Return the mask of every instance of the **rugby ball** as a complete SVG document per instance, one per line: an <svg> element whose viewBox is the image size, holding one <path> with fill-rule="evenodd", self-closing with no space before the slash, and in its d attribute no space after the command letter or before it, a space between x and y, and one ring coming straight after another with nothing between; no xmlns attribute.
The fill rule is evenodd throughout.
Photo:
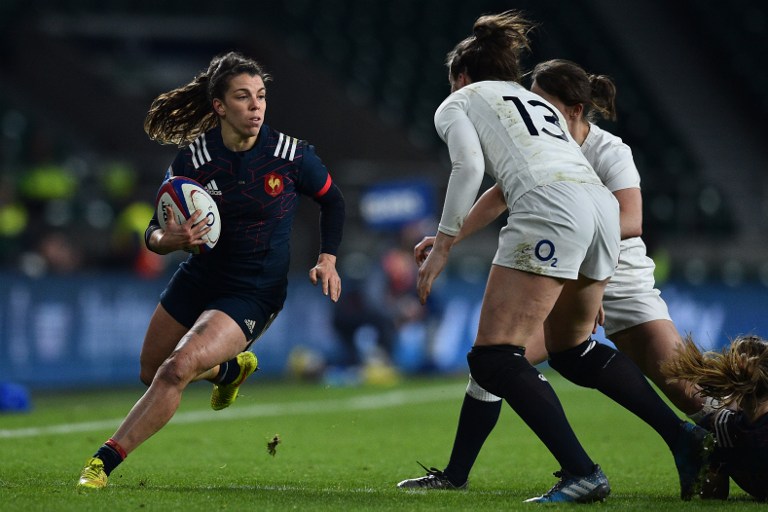
<svg viewBox="0 0 768 512"><path fill-rule="evenodd" d="M218 208L215 202L208 192L196 181L186 177L174 176L164 181L157 194L156 203L157 218L161 228L165 229L167 225L167 220L166 206L170 206L177 223L184 223L196 210L202 210L201 220L212 229L204 236L205 244L196 246L188 252L196 254L212 251L218 241L221 230L221 223Z"/></svg>

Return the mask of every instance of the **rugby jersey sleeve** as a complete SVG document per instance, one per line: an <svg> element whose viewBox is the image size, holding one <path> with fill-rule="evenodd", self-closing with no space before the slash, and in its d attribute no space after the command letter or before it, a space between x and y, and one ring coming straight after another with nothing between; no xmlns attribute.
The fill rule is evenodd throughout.
<svg viewBox="0 0 768 512"><path fill-rule="evenodd" d="M452 166L442 213L438 228L440 232L454 237L458 234L463 223L477 196L485 171L485 164L480 140L474 125L467 114L468 100L462 95L454 93L437 109L435 116L435 126L438 134L447 145Z"/></svg>
<svg viewBox="0 0 768 512"><path fill-rule="evenodd" d="M306 144L302 148L303 153L298 188L302 193L311 197L320 205L320 239L321 243L320 252L329 254L336 255L342 240L345 217L345 201L340 189L333 181L330 174L325 166L316 154L313 146Z"/></svg>
<svg viewBox="0 0 768 512"><path fill-rule="evenodd" d="M618 137L593 125L585 143L584 153L605 186L612 192L629 188L640 188L640 176L634 161L631 148ZM589 136L594 134L594 138Z"/></svg>
<svg viewBox="0 0 768 512"><path fill-rule="evenodd" d="M300 172L297 185L298 189L302 194L315 198L321 197L327 193L333 182L331 176L326 167L316 153L314 146L306 143L302 143L299 150L303 154L300 160Z"/></svg>

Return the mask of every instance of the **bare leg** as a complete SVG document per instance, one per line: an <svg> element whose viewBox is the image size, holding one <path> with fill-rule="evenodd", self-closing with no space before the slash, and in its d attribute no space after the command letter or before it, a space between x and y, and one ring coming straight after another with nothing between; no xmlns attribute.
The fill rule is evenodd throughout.
<svg viewBox="0 0 768 512"><path fill-rule="evenodd" d="M504 399L547 447L563 469L572 475L585 476L595 471L593 462L583 449L570 426L557 396L545 378L524 358L521 349L540 337L541 326L553 309L565 285L562 280L494 265L491 270L483 301L477 337L468 359L472 376L482 388ZM582 323L587 325L590 334L600 302L602 288L596 291L596 304L591 319L582 321L576 317L570 320L577 330Z"/></svg>
<svg viewBox="0 0 768 512"><path fill-rule="evenodd" d="M690 385L684 382L667 383L665 378L660 371L660 362L674 356L678 347L682 345L682 341L674 323L668 320L654 320L615 333L610 336L611 340L621 352L627 354L673 403L679 409L686 414L692 414L700 410L702 406L701 398Z"/></svg>
<svg viewBox="0 0 768 512"><path fill-rule="evenodd" d="M566 281L558 300L544 325L544 332L547 349L551 352L561 351L577 346L591 336L595 320L601 305L603 293L608 280L596 281L580 275L576 281Z"/></svg>
<svg viewBox="0 0 768 512"><path fill-rule="evenodd" d="M607 346L589 340L593 322L584 323L592 312L597 313L606 281L596 282L580 276L579 280L566 283L560 300L545 324L545 331L550 352L550 366L569 380L579 385L596 389L637 415L658 432L670 448L674 446L680 434L681 421L653 389L641 371L630 357ZM567 325L573 325L575 329L568 329ZM560 347L555 348L553 343L558 343Z"/></svg>
<svg viewBox="0 0 768 512"><path fill-rule="evenodd" d="M149 386L154 378L160 366L172 353L189 329L176 321L165 309L162 305L158 304L150 320L143 343L140 356L140 364L141 368L140 379L145 385Z"/></svg>
<svg viewBox="0 0 768 512"><path fill-rule="evenodd" d="M149 324L142 347L140 358L140 379L147 387L151 384L158 370L163 363L172 353L189 329L176 321L164 308L161 304L158 304ZM211 368L207 369L195 377L193 381L216 378L219 371L219 362Z"/></svg>
<svg viewBox="0 0 768 512"><path fill-rule="evenodd" d="M476 346L507 344L526 348L540 342L542 325L552 309L563 287L563 282L555 279L500 266L493 264L483 300L478 331L475 343Z"/></svg>
<svg viewBox="0 0 768 512"><path fill-rule="evenodd" d="M241 329L230 317L219 311L205 311L196 323L182 339L178 346L158 370L149 388L134 406L112 437L128 454L165 425L171 418L178 408L183 390L196 376L219 363L235 356L245 347L246 339Z"/></svg>
<svg viewBox="0 0 768 512"><path fill-rule="evenodd" d="M535 366L547 360L548 356L548 353L545 346L543 328L538 336L530 340L526 346L525 356L528 361Z"/></svg>

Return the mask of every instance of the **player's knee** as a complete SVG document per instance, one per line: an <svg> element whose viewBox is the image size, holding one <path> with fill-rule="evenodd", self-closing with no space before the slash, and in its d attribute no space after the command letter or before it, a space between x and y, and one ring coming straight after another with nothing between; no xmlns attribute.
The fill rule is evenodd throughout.
<svg viewBox="0 0 768 512"><path fill-rule="evenodd" d="M147 386L151 384L158 370L158 366L154 363L150 363L142 358L140 358L140 370L139 377L141 382Z"/></svg>
<svg viewBox="0 0 768 512"><path fill-rule="evenodd" d="M494 395L503 397L505 393L506 383L515 377L526 368L532 368L524 356L524 348L510 345L495 345L493 346L474 346L467 356L472 377L481 388Z"/></svg>
<svg viewBox="0 0 768 512"><path fill-rule="evenodd" d="M597 377L601 370L607 366L616 353L613 349L590 338L578 346L559 352L550 352L549 365L564 377L575 384L585 387L593 388L597 387Z"/></svg>
<svg viewBox="0 0 768 512"><path fill-rule="evenodd" d="M190 368L190 366L183 356L181 356L177 353L173 353L159 368L155 376L150 382L154 380L158 380L172 387L183 387L190 381L194 375Z"/></svg>

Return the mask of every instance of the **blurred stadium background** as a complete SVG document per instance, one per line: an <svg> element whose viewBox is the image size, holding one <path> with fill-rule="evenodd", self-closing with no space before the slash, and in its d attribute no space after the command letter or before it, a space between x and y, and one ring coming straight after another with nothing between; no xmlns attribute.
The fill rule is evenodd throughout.
<svg viewBox="0 0 768 512"><path fill-rule="evenodd" d="M0 10L0 380L41 387L134 382L146 320L179 256L160 258L143 250L141 241L157 187L177 149L150 142L141 128L146 111L155 95L187 82L216 54L235 49L254 57L274 76L269 92L268 125L314 143L348 200L348 220L340 266L350 290L359 282L383 312L396 300L401 308L410 278L391 251L402 248L406 254L421 236L434 230L447 180L448 157L431 124L435 108L449 92L443 58L480 14L517 8L541 23L525 65L555 57L575 60L591 72L611 75L618 87L619 122L602 124L630 144L643 179L645 240L658 265L658 281L680 330L693 333L702 345L714 347L743 332L768 333L764 310L768 281L768 155L764 123L768 110L768 5L759 0L699 1L557 0L324 0L266 2L177 0L49 1L2 0ZM401 312L399 339L391 357L403 372L462 371L484 278L496 244L496 230L488 230L457 249L436 307L421 319ZM304 281L318 246L315 206L307 201L298 216L293 239L293 287L283 315L256 348L266 374L280 375L298 365L302 369L332 363L340 350L330 307ZM376 334L364 329L356 335L355 344L368 354Z"/></svg>

